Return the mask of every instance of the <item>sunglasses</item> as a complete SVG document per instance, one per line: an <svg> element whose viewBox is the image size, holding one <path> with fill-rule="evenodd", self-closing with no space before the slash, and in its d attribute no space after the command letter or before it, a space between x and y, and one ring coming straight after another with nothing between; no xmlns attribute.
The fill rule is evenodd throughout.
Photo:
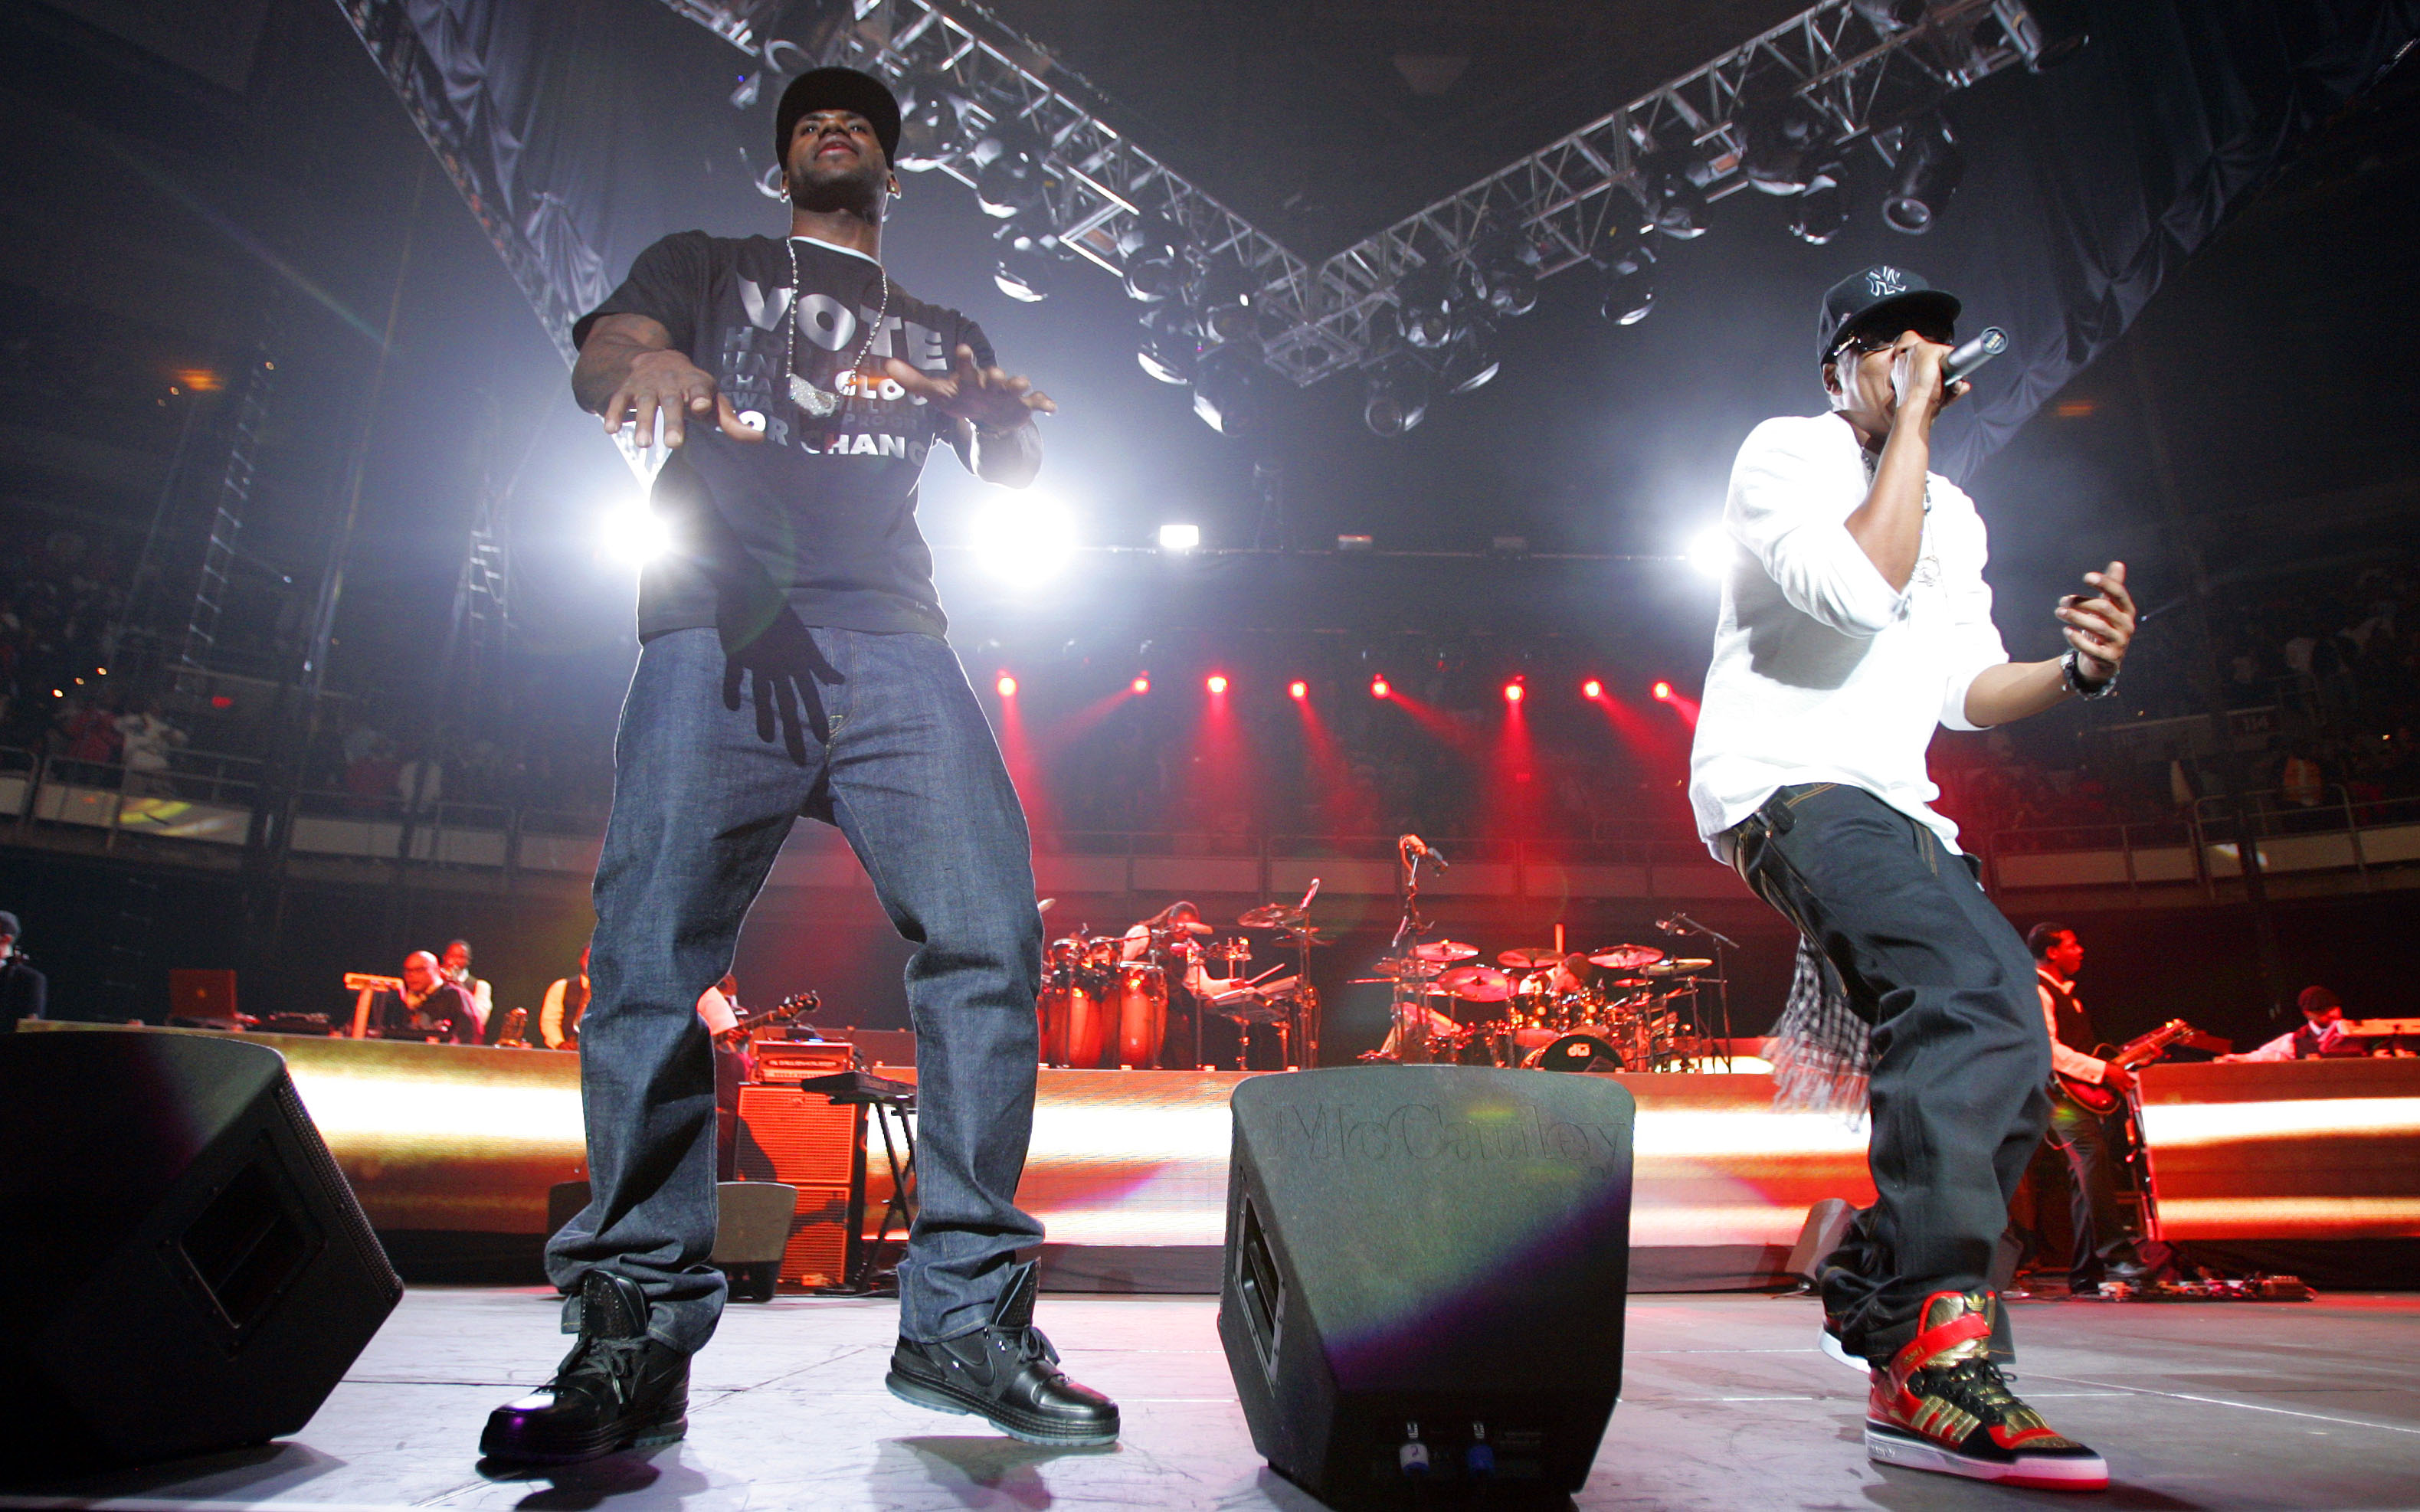
<svg viewBox="0 0 2420 1512"><path fill-rule="evenodd" d="M1872 332L1845 337L1835 349L1833 356L1836 361L1844 353L1856 357L1860 357L1889 349L1897 344L1900 332ZM1954 333L1946 330L1908 327L1927 341L1942 345L1955 345Z"/></svg>

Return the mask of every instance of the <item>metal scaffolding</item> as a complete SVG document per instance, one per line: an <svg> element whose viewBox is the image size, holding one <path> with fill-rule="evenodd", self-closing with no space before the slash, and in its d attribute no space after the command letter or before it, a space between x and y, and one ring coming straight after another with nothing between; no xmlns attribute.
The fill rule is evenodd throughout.
<svg viewBox="0 0 2420 1512"><path fill-rule="evenodd" d="M1198 274L1241 275L1258 311L1264 362L1299 385L1378 363L1398 348L1392 321L1401 280L1419 269L1467 267L1490 238L1515 239L1525 263L1541 278L1587 262L1636 229L1652 196L1640 162L1660 150L1688 157L1692 181L1710 202L1745 187L1746 112L1789 104L1813 116L1820 149L1836 155L1869 142L1888 161L1897 155L1889 131L1982 78L2041 55L2042 39L2023 0L1936 0L1916 12L1869 0L1829 0L1312 266L1166 166L1017 59L1035 51L985 22L982 29L924 0L842 0L849 12L827 28L811 62L854 65L892 79L922 107L938 94L954 117L935 167L973 187L1000 151L1033 150L1041 157L1039 193L1014 219L1017 232L1124 277L1131 255L1173 239ZM783 43L758 35L755 5L664 0L674 9L759 58Z"/></svg>

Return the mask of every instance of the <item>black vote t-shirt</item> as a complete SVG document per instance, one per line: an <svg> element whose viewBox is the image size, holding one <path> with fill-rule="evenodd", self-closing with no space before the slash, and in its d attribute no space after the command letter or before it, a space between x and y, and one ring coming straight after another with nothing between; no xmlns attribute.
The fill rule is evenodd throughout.
<svg viewBox="0 0 2420 1512"><path fill-rule="evenodd" d="M980 328L956 311L916 301L892 280L884 312L881 268L871 258L810 239L797 239L796 332L789 258L781 240L764 236L731 240L689 231L665 238L640 254L622 285L573 327L577 344L603 315L641 314L665 326L673 347L714 377L734 409L764 416L767 440L757 444L726 438L710 417L685 417L685 445L672 451L653 487L654 509L668 521L673 545L642 573L638 625L642 640L675 629L716 626L733 650L760 635L785 601L806 625L941 636L947 625L932 582L932 556L915 523L920 471L935 441L955 442L954 423L885 377L842 383L860 362L878 373L891 356L929 373L946 373L963 344L986 366L995 357ZM794 403L783 368L786 334L793 371L842 403L821 418Z"/></svg>

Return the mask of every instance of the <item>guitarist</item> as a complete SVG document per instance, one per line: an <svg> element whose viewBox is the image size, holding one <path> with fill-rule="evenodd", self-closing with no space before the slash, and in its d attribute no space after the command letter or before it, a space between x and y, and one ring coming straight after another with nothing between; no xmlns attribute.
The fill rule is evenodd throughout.
<svg viewBox="0 0 2420 1512"><path fill-rule="evenodd" d="M2118 1151L2107 1117L2066 1090L2069 1082L2102 1088L2121 1099L2137 1085L2133 1073L2118 1061L2101 1059L2083 1048L2101 1042L2076 992L2074 978L2083 964L2084 949L2073 928L2045 921L2029 930L2026 941L2036 959L2040 996L2052 1041L2053 1110L2047 1140L2065 1156L2070 1175L2074 1242L2070 1274L2071 1293L2081 1296L2097 1295L2102 1280L2145 1282L2159 1269L2143 1255L2137 1238L2128 1231L2117 1195Z"/></svg>

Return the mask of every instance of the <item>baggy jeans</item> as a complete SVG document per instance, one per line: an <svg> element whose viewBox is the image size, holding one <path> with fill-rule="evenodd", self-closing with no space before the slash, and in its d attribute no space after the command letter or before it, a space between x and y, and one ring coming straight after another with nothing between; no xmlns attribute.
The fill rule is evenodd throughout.
<svg viewBox="0 0 2420 1512"><path fill-rule="evenodd" d="M716 1102L709 1036L694 1009L699 996L730 968L741 924L795 820L803 814L835 824L852 845L893 926L917 948L906 969L906 993L918 1042L920 1209L899 1273L902 1335L928 1343L973 1332L986 1322L1015 1251L1040 1242L1042 1227L1015 1204L1031 1133L1038 1055L1036 1009L1042 939L1026 821L991 730L953 651L933 636L797 627L784 652L728 656L713 628L669 631L644 643L620 720L613 805L596 880L591 1004L580 1030L592 1200L547 1246L549 1276L576 1299L580 1276L599 1266L635 1281L651 1300L651 1335L690 1352L712 1335L725 1296L724 1277L706 1262L716 1235Z"/></svg>
<svg viewBox="0 0 2420 1512"><path fill-rule="evenodd" d="M2049 1041L2037 991L2035 964L2013 928L1983 893L1970 864L1924 825L1860 788L1813 782L1785 787L1732 831L1737 868L1758 893L1792 919L1838 969L1854 1009L1871 1025L1869 1163L1878 1196L1823 1269L1823 1301L1848 1349L1881 1365L1916 1335L1923 1299L1933 1292L1985 1290L1996 1243L2008 1223L2010 1199L2048 1121Z"/></svg>

